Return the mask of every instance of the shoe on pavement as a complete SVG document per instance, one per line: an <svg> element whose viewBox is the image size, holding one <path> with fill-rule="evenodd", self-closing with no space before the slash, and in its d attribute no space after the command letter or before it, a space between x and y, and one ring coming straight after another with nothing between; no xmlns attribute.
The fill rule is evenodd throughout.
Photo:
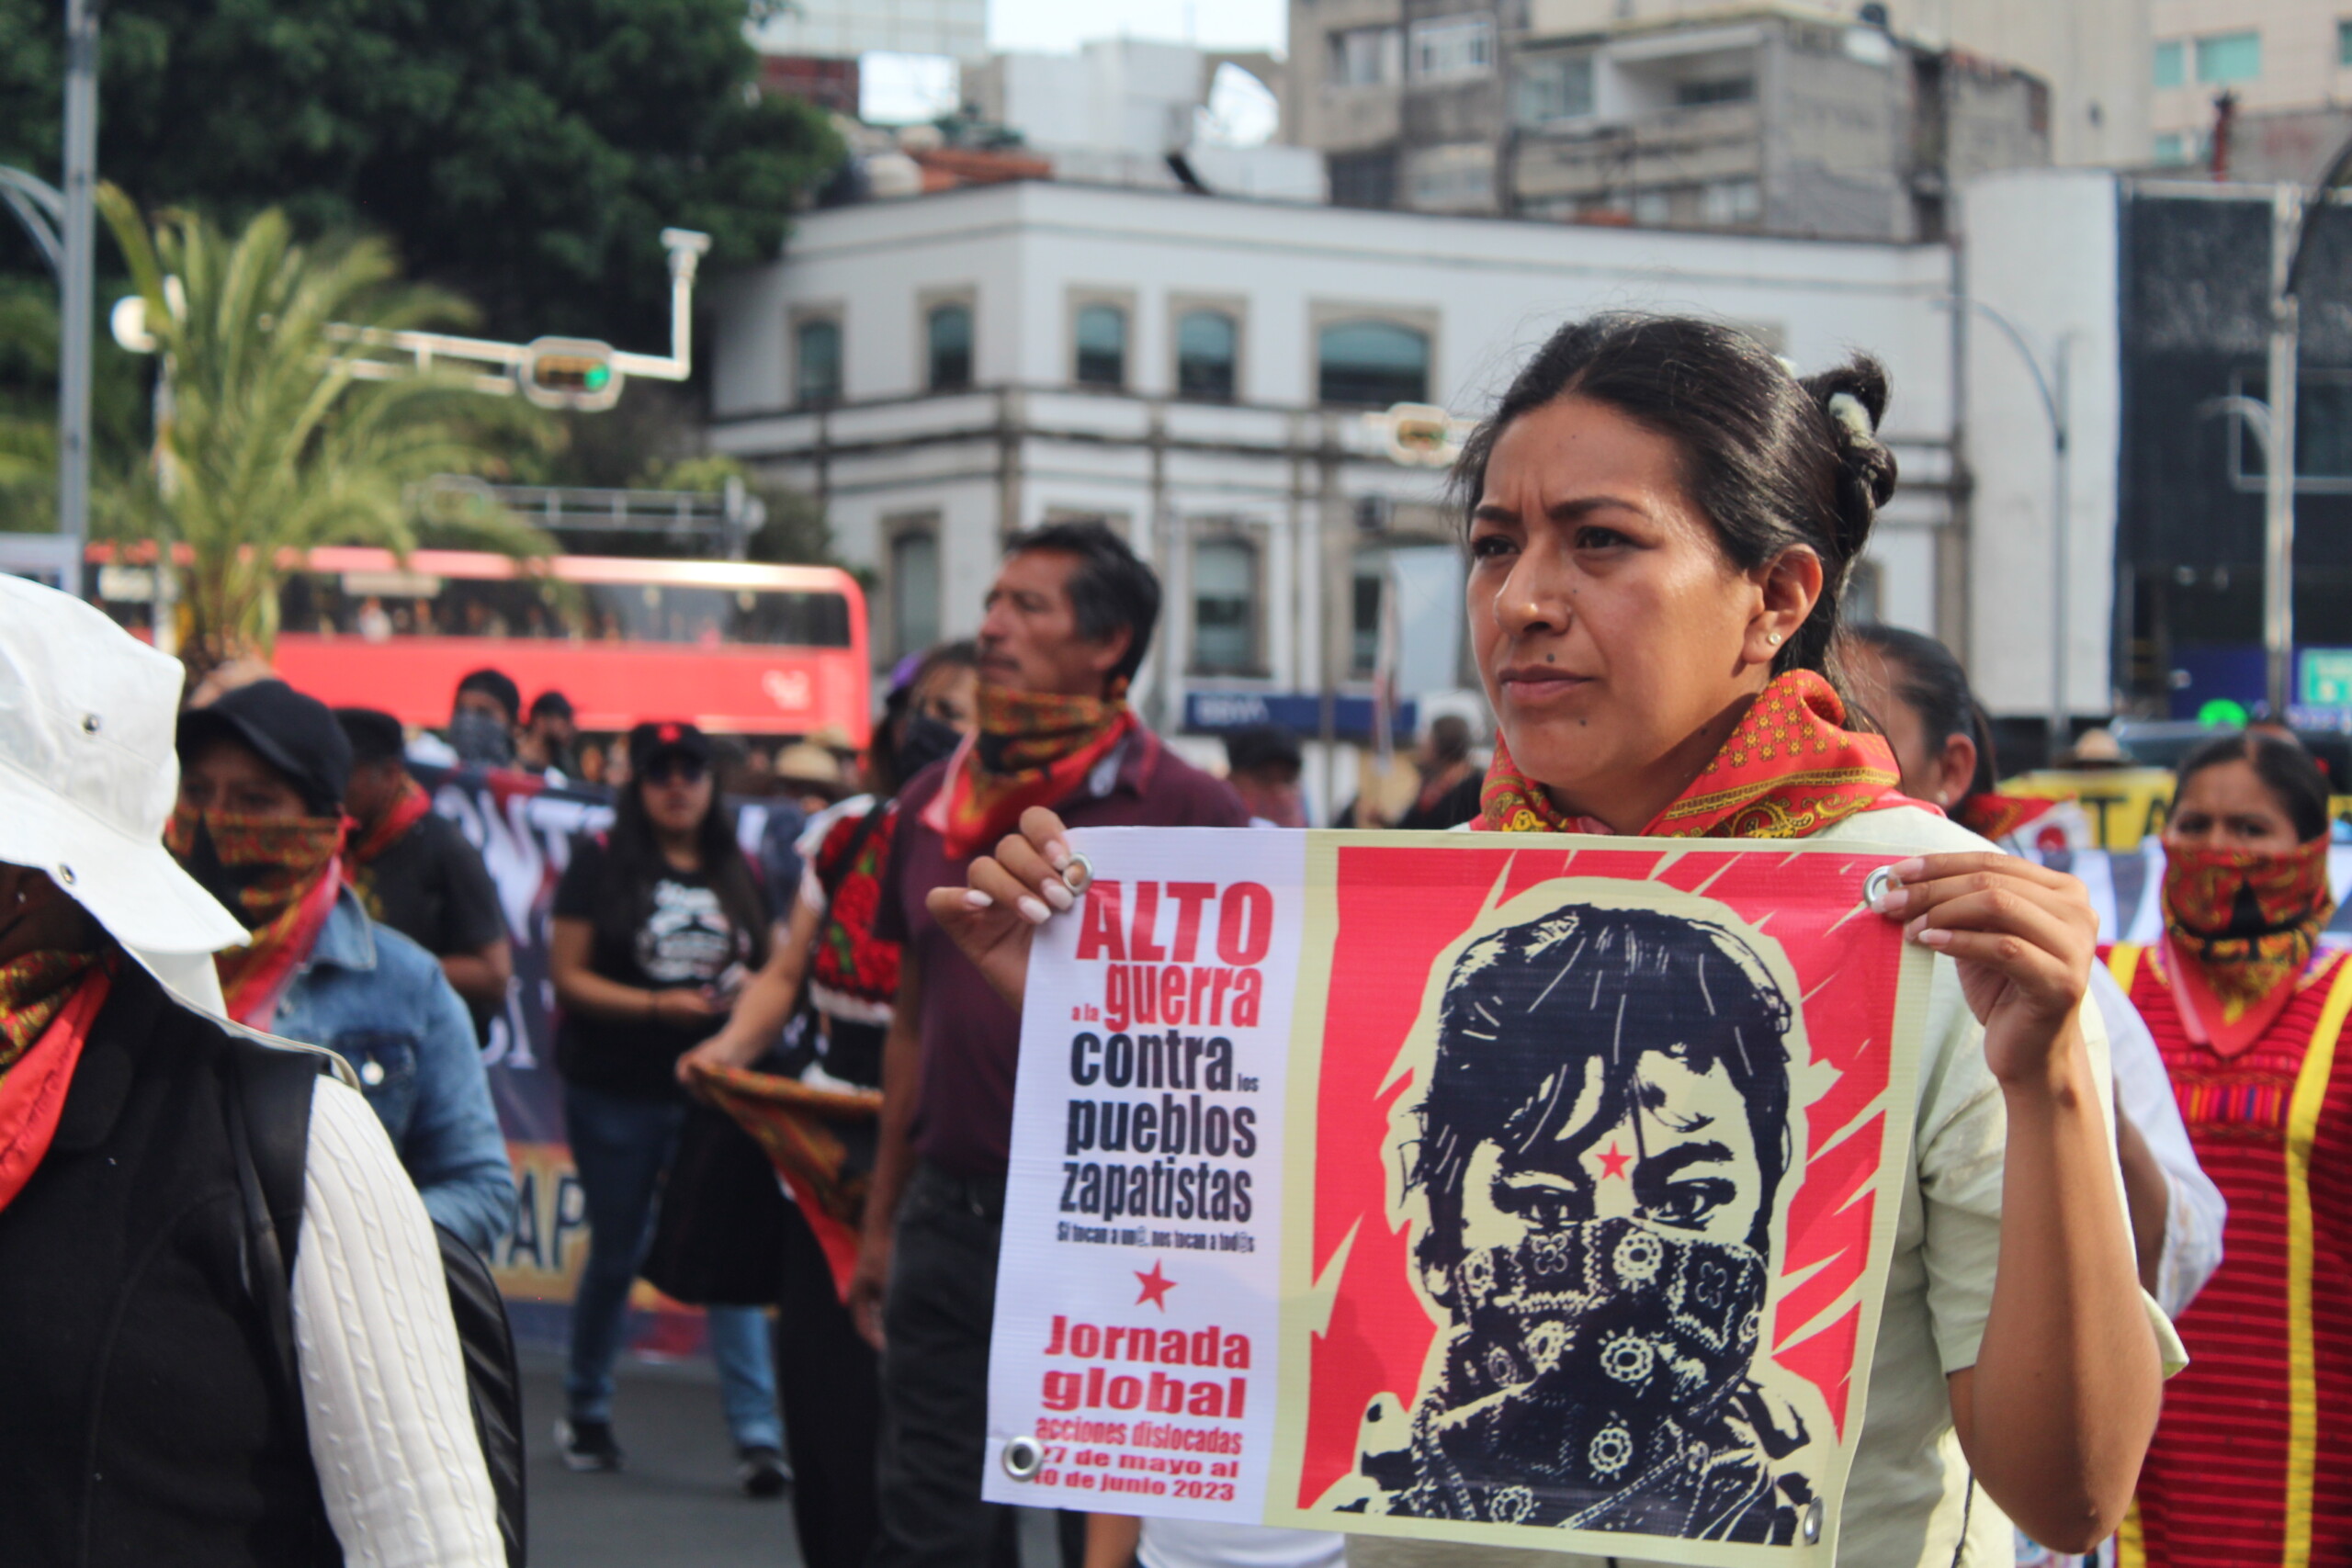
<svg viewBox="0 0 2352 1568"><path fill-rule="evenodd" d="M758 1446L742 1448L737 1477L739 1487L748 1497L769 1499L781 1495L791 1484L792 1475L780 1451L774 1447Z"/></svg>
<svg viewBox="0 0 2352 1568"><path fill-rule="evenodd" d="M571 1472L609 1472L622 1469L623 1454L616 1440L610 1421L566 1419L557 1421L554 1434L565 1467Z"/></svg>

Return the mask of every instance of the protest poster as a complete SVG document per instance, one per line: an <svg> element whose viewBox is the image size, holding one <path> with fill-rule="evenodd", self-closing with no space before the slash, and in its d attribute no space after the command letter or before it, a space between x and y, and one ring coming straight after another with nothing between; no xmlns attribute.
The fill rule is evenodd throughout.
<svg viewBox="0 0 2352 1568"><path fill-rule="evenodd" d="M1850 847L1525 836L1113 829L1073 834L1095 877L1079 909L1040 931L1029 970L992 1352L986 1495L995 1502L1409 1536L1706 1564L1831 1562L1906 1166L1928 959L1864 906L1871 873L1904 857Z"/></svg>

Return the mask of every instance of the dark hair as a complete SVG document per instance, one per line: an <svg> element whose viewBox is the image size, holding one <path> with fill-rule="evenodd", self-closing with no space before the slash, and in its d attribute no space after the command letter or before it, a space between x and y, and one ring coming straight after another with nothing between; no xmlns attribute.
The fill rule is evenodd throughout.
<svg viewBox="0 0 2352 1568"><path fill-rule="evenodd" d="M902 731L916 694L934 673L944 668L978 669L978 646L968 638L937 645L923 653L908 679L893 686L886 698L883 713L871 732L866 762L876 792L885 797L895 795L908 781L902 776L898 757Z"/></svg>
<svg viewBox="0 0 2352 1568"><path fill-rule="evenodd" d="M375 709L355 706L335 708L334 716L351 745L354 766L361 766L388 761L404 762L404 732L399 720L390 714Z"/></svg>
<svg viewBox="0 0 2352 1568"><path fill-rule="evenodd" d="M1809 547L1823 563L1824 581L1819 601L1775 660L1774 673L1806 668L1836 680L1834 647L1842 594L1880 507L1893 495L1897 475L1896 459L1874 434L1890 394L1884 368L1867 354L1802 381L1751 337L1725 325L1692 318L1607 312L1560 327L1513 379L1496 410L1473 432L1453 470L1452 486L1466 518L1484 492L1487 468L1498 438L1520 416L1571 395L1593 399L1675 442L1682 456L1681 483L1735 568L1748 570L1797 546ZM1867 419L1869 434L1849 429L1830 409L1838 394L1851 395Z"/></svg>
<svg viewBox="0 0 2352 1568"><path fill-rule="evenodd" d="M1472 739L1469 723L1458 714L1441 715L1430 722L1427 734L1432 758L1440 763L1449 763L1465 759Z"/></svg>
<svg viewBox="0 0 2352 1568"><path fill-rule="evenodd" d="M1131 680L1147 653L1159 611L1161 592L1158 577L1116 534L1099 520L1048 525L1011 536L1004 550L1007 557L1036 551L1053 551L1075 557L1079 564L1066 584L1081 636L1089 641L1105 641L1123 628L1131 634L1128 646L1113 677Z"/></svg>
<svg viewBox="0 0 2352 1568"><path fill-rule="evenodd" d="M1304 764L1299 739L1285 727L1268 724L1246 727L1226 734L1224 741L1229 773L1238 773L1266 768L1283 768L1295 774Z"/></svg>
<svg viewBox="0 0 2352 1568"><path fill-rule="evenodd" d="M1790 1008L1748 943L1727 928L1709 920L1651 910L1568 905L1533 920L1499 930L1472 943L1456 961L1441 1003L1437 1046L1426 1093L1418 1109L1421 1134L1411 1157L1410 1180L1426 1192L1430 1221L1417 1255L1424 1267L1448 1268L1461 1258L1462 1190L1471 1156L1481 1143L1506 1141L1521 1148L1565 1134L1577 1104L1586 1062L1597 1058L1603 1064L1603 1095L1584 1131L1595 1141L1623 1115L1639 1056L1653 1050L1678 1053L1699 1073L1721 1062L1744 1099L1765 1186L1749 1244L1766 1252L1774 1193L1786 1164Z"/></svg>
<svg viewBox="0 0 2352 1568"><path fill-rule="evenodd" d="M653 889L669 871L642 801L643 780L634 775L616 795L614 819L605 842L605 897L598 900L595 926L605 942L626 947L650 911ZM696 829L696 848L701 868L731 921L751 939L750 968L764 964L769 945L769 916L754 875L735 835L732 811L724 804L714 779L709 806Z"/></svg>
<svg viewBox="0 0 2352 1568"><path fill-rule="evenodd" d="M2249 762L2290 821L2300 841L2307 842L2329 832L2329 799L2327 783L2315 759L2298 741L2267 732L2242 732L2223 736L2199 745L2180 761L2176 772L2175 801L2197 773L2221 764L2239 761Z"/></svg>
<svg viewBox="0 0 2352 1568"><path fill-rule="evenodd" d="M1891 694L1917 715L1928 744L1939 748L1953 735L1967 734L1976 746L1976 765L1967 794L1991 793L1998 775L1989 717L1974 697L1965 671L1951 651L1937 639L1908 629L1879 624L1862 624L1845 627L1845 637L1879 654L1889 670Z"/></svg>
<svg viewBox="0 0 2352 1568"><path fill-rule="evenodd" d="M489 696L504 709L511 723L519 719L521 712L520 690L512 678L495 668L485 667L468 673L457 684L456 694L462 695L469 692L478 692Z"/></svg>
<svg viewBox="0 0 2352 1568"><path fill-rule="evenodd" d="M538 694L532 703L528 716L533 722L544 716L571 720L575 716L574 706L564 694L557 690L550 689Z"/></svg>

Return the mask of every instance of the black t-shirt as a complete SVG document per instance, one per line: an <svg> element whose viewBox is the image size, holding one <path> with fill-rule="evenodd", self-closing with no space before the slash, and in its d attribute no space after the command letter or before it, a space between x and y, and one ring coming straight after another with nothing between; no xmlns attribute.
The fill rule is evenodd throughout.
<svg viewBox="0 0 2352 1568"><path fill-rule="evenodd" d="M592 838L579 840L555 894L553 916L594 922L589 968L597 976L626 986L651 990L721 985L731 991L756 962L756 937L732 918L707 874L665 870L650 893L614 886L604 844ZM565 1079L582 1087L636 1099L661 1100L675 1097L674 1063L684 1052L719 1030L725 1015L683 1028L648 1020L614 1020L582 1017L566 1010L557 1032L557 1067ZM606 915L616 907L639 910L625 935Z"/></svg>
<svg viewBox="0 0 2352 1568"><path fill-rule="evenodd" d="M356 868L355 880L370 917L412 939L436 957L478 952L509 934L496 891L480 854L451 819L429 812L367 865Z"/></svg>

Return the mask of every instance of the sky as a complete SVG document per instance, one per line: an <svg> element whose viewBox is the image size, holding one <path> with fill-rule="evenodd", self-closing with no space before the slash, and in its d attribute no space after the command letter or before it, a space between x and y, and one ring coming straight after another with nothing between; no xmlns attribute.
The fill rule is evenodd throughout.
<svg viewBox="0 0 2352 1568"><path fill-rule="evenodd" d="M989 43L991 50L1070 52L1088 40L1119 36L1191 43L1208 48L1282 51L1286 34L1287 0L989 0Z"/></svg>

